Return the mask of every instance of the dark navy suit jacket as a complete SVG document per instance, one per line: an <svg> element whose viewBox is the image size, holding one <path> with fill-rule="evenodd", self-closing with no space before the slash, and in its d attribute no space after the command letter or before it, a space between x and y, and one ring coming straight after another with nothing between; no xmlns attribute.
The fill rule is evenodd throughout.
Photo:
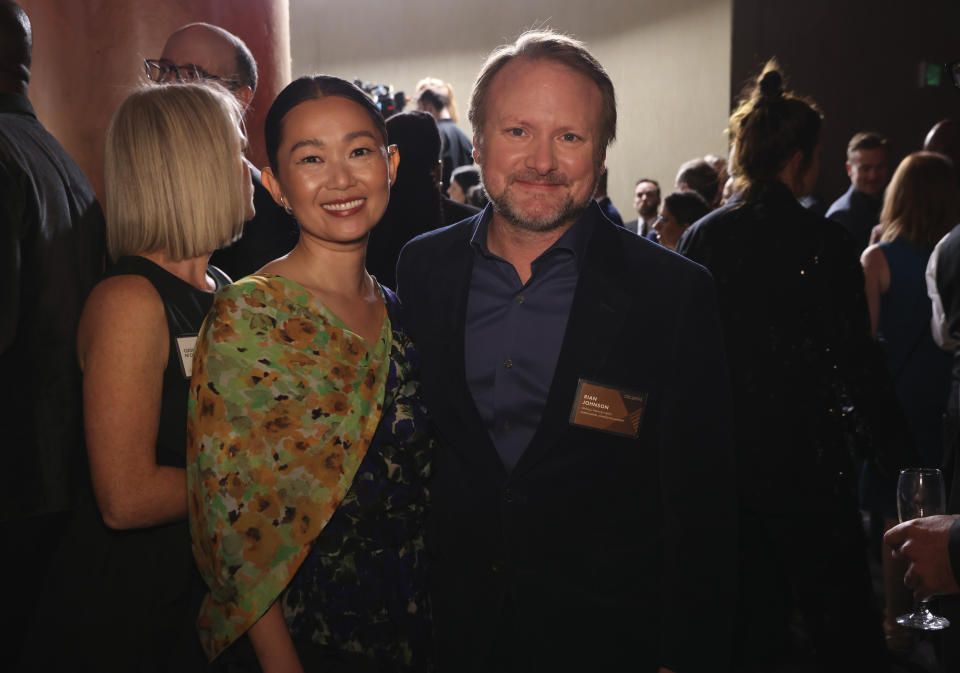
<svg viewBox="0 0 960 673"><path fill-rule="evenodd" d="M735 597L735 487L729 433L728 381L713 281L704 268L608 222L594 203L587 212L598 221L587 248L552 384L538 429L513 471L508 476L482 422L465 380L464 323L474 253L468 243L481 215L416 238L403 249L398 266L398 287L409 328L421 357L423 391L442 438L432 486L433 607L441 671L486 671L504 649L516 670L616 670L655 671L661 665L682 672L727 670L731 635L729 612ZM637 439L571 425L569 418L580 378L650 395Z"/></svg>
<svg viewBox="0 0 960 673"><path fill-rule="evenodd" d="M826 217L839 223L853 236L856 246L857 255L861 253L869 244L869 240L872 229L878 223L880 210L882 203L880 199L871 197L854 189L852 184L843 195L833 202L827 211Z"/></svg>

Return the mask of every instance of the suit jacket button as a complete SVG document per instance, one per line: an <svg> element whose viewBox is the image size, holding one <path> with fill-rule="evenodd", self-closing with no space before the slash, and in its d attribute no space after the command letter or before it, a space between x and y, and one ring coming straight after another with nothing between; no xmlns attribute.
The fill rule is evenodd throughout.
<svg viewBox="0 0 960 673"><path fill-rule="evenodd" d="M504 492L504 501L507 503L514 503L514 495L511 489L507 488Z"/></svg>

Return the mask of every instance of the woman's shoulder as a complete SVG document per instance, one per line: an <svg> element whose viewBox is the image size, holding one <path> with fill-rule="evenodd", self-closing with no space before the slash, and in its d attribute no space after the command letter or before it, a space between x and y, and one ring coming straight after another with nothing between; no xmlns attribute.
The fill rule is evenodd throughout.
<svg viewBox="0 0 960 673"><path fill-rule="evenodd" d="M84 307L84 314L106 314L119 319L122 315L124 324L143 316L163 315L163 300L153 283L143 275L126 274L108 276L102 280L91 290Z"/></svg>
<svg viewBox="0 0 960 673"><path fill-rule="evenodd" d="M238 305L249 311L276 311L281 310L297 299L296 289L282 277L270 274L254 274L242 278L222 287L217 291L214 304L218 310L222 310L225 305Z"/></svg>
<svg viewBox="0 0 960 673"><path fill-rule="evenodd" d="M119 275L106 278L95 286L86 300L78 328L78 352L82 362L89 347L95 342L119 348L123 348L132 343L148 350L159 348L167 337L166 315L162 298L148 279L137 275Z"/></svg>

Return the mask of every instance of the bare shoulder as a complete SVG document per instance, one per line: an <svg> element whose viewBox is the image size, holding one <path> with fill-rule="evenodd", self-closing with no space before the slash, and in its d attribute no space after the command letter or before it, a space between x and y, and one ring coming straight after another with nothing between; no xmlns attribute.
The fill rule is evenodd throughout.
<svg viewBox="0 0 960 673"><path fill-rule="evenodd" d="M885 254L879 244L872 244L865 249L861 255L861 263L864 268L865 272L871 271L880 271L887 268L887 262Z"/></svg>
<svg viewBox="0 0 960 673"><path fill-rule="evenodd" d="M162 299L150 281L139 275L121 275L108 278L97 284L91 292L84 307L78 331L78 352L82 366L93 344L108 349L130 347L154 350L167 339L166 318Z"/></svg>

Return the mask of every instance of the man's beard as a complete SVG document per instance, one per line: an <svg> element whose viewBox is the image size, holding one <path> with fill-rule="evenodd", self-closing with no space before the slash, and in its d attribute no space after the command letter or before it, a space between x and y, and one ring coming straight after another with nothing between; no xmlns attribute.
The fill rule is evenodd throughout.
<svg viewBox="0 0 960 673"><path fill-rule="evenodd" d="M567 185L567 180L563 174L549 174L545 177L535 173L524 173L510 175L502 192L498 194L491 193L484 184L485 189L495 211L508 222L517 228L535 232L548 232L577 219L590 203L596 185L581 203L574 202L573 195L568 192L566 199L551 212L536 216L522 213L513 202L509 194L509 187L517 181L523 181L544 184Z"/></svg>

